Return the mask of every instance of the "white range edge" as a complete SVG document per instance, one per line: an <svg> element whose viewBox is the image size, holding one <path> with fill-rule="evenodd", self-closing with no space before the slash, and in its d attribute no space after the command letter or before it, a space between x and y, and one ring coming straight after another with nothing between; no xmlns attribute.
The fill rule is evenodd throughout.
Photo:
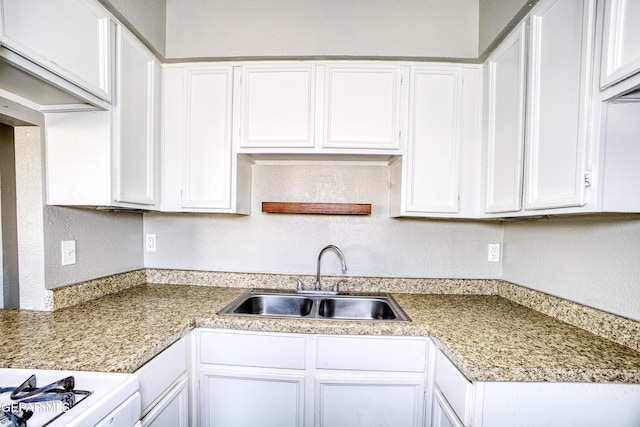
<svg viewBox="0 0 640 427"><path fill-rule="evenodd" d="M18 386L30 376L35 373L38 386L43 386L68 376L73 376L75 380L75 389L92 391L92 394L84 399L66 413L51 423L47 427L83 427L94 426L105 427L109 426L128 427L136 425L140 417L141 410L138 379L135 374L74 371L7 368L0 368L0 386Z"/></svg>

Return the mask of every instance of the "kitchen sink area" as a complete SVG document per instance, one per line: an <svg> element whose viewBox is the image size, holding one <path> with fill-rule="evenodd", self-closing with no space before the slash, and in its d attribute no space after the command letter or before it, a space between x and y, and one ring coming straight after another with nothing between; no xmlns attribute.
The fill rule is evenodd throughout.
<svg viewBox="0 0 640 427"><path fill-rule="evenodd" d="M244 293L222 309L218 314L234 316L244 316L333 320L389 321L394 322L410 322L411 320L390 294L382 293L352 294L351 293L328 295L324 292L312 293L302 293L274 290L254 289Z"/></svg>

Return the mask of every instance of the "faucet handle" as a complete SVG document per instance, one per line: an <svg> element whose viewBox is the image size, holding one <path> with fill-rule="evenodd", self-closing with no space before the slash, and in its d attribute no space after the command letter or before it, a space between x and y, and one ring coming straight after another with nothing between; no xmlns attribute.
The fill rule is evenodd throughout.
<svg viewBox="0 0 640 427"><path fill-rule="evenodd" d="M303 291L303 284L302 280L298 277L290 277L290 280L295 280L297 283L296 288L297 292Z"/></svg>
<svg viewBox="0 0 640 427"><path fill-rule="evenodd" d="M334 292L337 294L339 291L339 285L344 282L346 282L349 280L345 279L341 279L334 283L332 290Z"/></svg>

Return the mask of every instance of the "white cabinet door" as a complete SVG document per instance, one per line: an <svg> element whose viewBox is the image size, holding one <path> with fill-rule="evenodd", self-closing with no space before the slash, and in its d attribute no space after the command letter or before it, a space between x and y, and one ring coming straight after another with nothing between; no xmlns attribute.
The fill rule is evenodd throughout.
<svg viewBox="0 0 640 427"><path fill-rule="evenodd" d="M603 36L602 66L600 83L602 88L606 87L640 71L640 27L638 23L640 19L640 2L636 0L606 0L605 5L605 12Z"/></svg>
<svg viewBox="0 0 640 427"><path fill-rule="evenodd" d="M463 425L445 399L440 391L436 389L434 393L432 411L432 420L431 427L465 427Z"/></svg>
<svg viewBox="0 0 640 427"><path fill-rule="evenodd" d="M525 179L525 210L581 206L585 204L585 172L589 133L589 116L591 108L595 15L595 0L546 0L539 3L530 15L530 33L529 41L530 59L528 85L526 152L527 161Z"/></svg>
<svg viewBox="0 0 640 427"><path fill-rule="evenodd" d="M241 86L241 115L240 148L313 148L315 143L315 102L316 96L315 65L282 64L270 66L244 65L242 69Z"/></svg>
<svg viewBox="0 0 640 427"><path fill-rule="evenodd" d="M78 0L0 0L0 44L4 45L103 99L107 101L111 101L111 69L110 16L97 2Z"/></svg>
<svg viewBox="0 0 640 427"><path fill-rule="evenodd" d="M182 208L208 208L229 209L231 205L231 131L232 67L209 67L205 68L187 67L184 75L185 117L185 139L183 151Z"/></svg>
<svg viewBox="0 0 640 427"><path fill-rule="evenodd" d="M304 390L305 374L267 372L249 369L241 370L229 370L201 368L199 378L199 427L218 426L251 427L302 427L304 423Z"/></svg>
<svg viewBox="0 0 640 427"><path fill-rule="evenodd" d="M485 169L484 173L485 187L485 213L518 212L521 208L523 176L524 134L526 75L526 26L522 24L494 51L485 64L485 140Z"/></svg>
<svg viewBox="0 0 640 427"><path fill-rule="evenodd" d="M458 212L460 150L461 80L459 67L440 68L420 67L412 67L411 78L408 143L403 180L406 189L405 198L406 211L410 213L448 213L453 214Z"/></svg>
<svg viewBox="0 0 640 427"><path fill-rule="evenodd" d="M155 205L158 201L159 187L159 126L160 80L159 62L148 49L126 30L119 26L117 30L118 52L117 75L117 94L114 111L114 160L115 198L116 202L146 205Z"/></svg>
<svg viewBox="0 0 640 427"><path fill-rule="evenodd" d="M198 212L250 213L251 164L242 157L234 154L232 148L232 100L234 72L233 66L209 64L178 64L165 66L163 75L164 93L163 124L163 211Z"/></svg>
<svg viewBox="0 0 640 427"><path fill-rule="evenodd" d="M426 373L426 362L428 350L428 343L425 339L414 338L318 336L316 348L316 370L314 390L315 425L324 427L345 426L353 427L382 426L394 427L399 426L416 427L423 426Z"/></svg>
<svg viewBox="0 0 640 427"><path fill-rule="evenodd" d="M185 377L167 393L141 421L142 427L189 427L189 418L188 381Z"/></svg>
<svg viewBox="0 0 640 427"><path fill-rule="evenodd" d="M319 427L367 427L371 426L392 427L418 427L423 425L424 403L424 376L415 376L415 378L404 378L400 375L394 376L372 376L361 374L360 379L357 372L351 372L340 376L328 376L320 375L316 376L315 395L315 425Z"/></svg>
<svg viewBox="0 0 640 427"><path fill-rule="evenodd" d="M401 67L392 65L371 65L364 67L357 67L346 65L327 65L325 69L324 122L324 148L398 149L400 142L400 131Z"/></svg>

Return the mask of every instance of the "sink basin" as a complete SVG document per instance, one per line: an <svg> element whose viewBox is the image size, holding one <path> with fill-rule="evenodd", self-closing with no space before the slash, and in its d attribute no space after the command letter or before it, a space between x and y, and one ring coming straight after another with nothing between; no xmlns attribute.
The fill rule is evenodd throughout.
<svg viewBox="0 0 640 427"><path fill-rule="evenodd" d="M236 316L273 317L330 320L392 321L411 321L404 312L391 296L387 294L347 294L327 296L320 294L307 293L303 295L293 292L254 289L241 295L221 310L218 314Z"/></svg>
<svg viewBox="0 0 640 427"><path fill-rule="evenodd" d="M311 311L314 301L310 298L293 295L279 295L259 295L251 296L243 300L232 312L237 314L271 316L282 316L287 317L291 316L298 317L308 316Z"/></svg>
<svg viewBox="0 0 640 427"><path fill-rule="evenodd" d="M326 298L320 301L318 312L319 316L323 318L342 319L375 320L395 320L399 317L387 301L381 298L361 297L337 297L335 298Z"/></svg>

